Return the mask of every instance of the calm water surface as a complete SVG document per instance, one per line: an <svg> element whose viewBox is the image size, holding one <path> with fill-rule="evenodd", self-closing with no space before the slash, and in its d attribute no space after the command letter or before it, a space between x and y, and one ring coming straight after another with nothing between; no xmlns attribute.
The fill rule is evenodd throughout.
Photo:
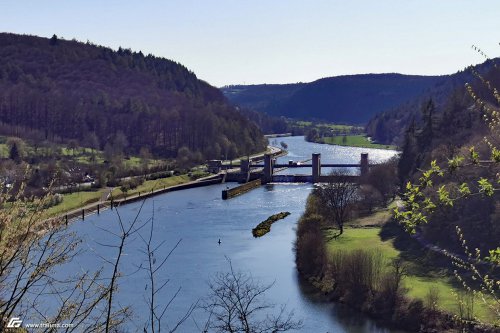
<svg viewBox="0 0 500 333"><path fill-rule="evenodd" d="M230 258L235 269L247 272L264 283L275 283L266 296L268 301L277 304L286 304L288 309L293 309L296 318L305 321L301 332L397 332L379 327L365 317L342 306L325 303L311 295L307 287L299 282L294 262L293 245L296 222L303 212L307 196L312 188L312 184L270 184L233 199L225 201L221 200L221 192L227 185L217 185L164 194L147 199L138 218L145 223L154 213L155 223L154 241L158 243L165 240L165 246L154 255L160 260L180 239L180 243L158 276L160 281L171 280L160 298L168 300L178 288L183 288L168 312L166 323L172 323L182 316L189 306L208 294L207 282L214 273L228 270L226 258ZM130 331L142 331L142 325L147 319L145 295L149 288L144 273L133 273L146 258L142 252L144 245L138 236L133 236L128 242L121 268L122 274L118 298L119 304L132 305L135 320L129 327ZM113 259L116 251L98 244L117 242L110 234L99 229L104 228L117 232L118 226L116 212L108 210L100 215L94 215L73 224L71 228L83 238L85 251L66 269L97 268L105 265L100 256ZM289 156L279 158L283 161L291 160L303 160L309 158L312 152L321 152L323 162L352 163L359 162L360 152L368 152L372 162L389 158L396 153L391 151L321 145L304 142L303 137L277 138L289 145ZM250 230L271 215L282 211L290 211L291 215L273 225L271 233L254 240ZM198 332L206 319L206 314L197 310L180 328L179 332ZM123 221L130 221L138 214L141 203L134 203L118 208ZM295 173L311 173L308 169Z"/></svg>

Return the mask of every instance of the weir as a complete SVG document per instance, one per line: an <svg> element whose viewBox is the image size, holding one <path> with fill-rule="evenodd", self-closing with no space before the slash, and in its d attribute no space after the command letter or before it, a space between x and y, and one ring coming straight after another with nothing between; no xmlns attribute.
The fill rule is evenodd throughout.
<svg viewBox="0 0 500 333"><path fill-rule="evenodd" d="M270 155L266 154L264 157L264 164L248 164L249 173L253 169L262 168L262 182L263 184L271 182L308 182L312 183L325 182L332 180L334 181L334 177L327 175L322 175L322 168L360 168L360 176L352 176L354 180L368 173L370 165L368 153L361 153L359 163L349 164L343 164L321 163L321 153L313 153L310 165L299 162L291 162L287 164L280 164ZM311 176L303 175L275 175L274 173L276 169L282 169L285 168L312 168Z"/></svg>
<svg viewBox="0 0 500 333"><path fill-rule="evenodd" d="M360 168L360 175L347 176L352 179L352 182L356 182L363 176L369 172L370 163L369 165L368 153L361 153L360 158L360 162L356 164L343 164L321 163L321 153L313 153L310 160L295 162L291 161L287 164L278 164L271 154L264 155L264 164L253 164L248 160L241 161L240 172L227 174L227 181L236 181L243 184L231 189L228 188L222 192L222 198L225 200L246 192L258 187L262 184L273 183L317 183L336 182L339 176L331 175L322 175L322 167L335 168ZM280 171L289 168L312 168L312 175L294 174L274 174L276 170ZM304 163L311 161L308 165ZM342 176L344 181L346 176Z"/></svg>

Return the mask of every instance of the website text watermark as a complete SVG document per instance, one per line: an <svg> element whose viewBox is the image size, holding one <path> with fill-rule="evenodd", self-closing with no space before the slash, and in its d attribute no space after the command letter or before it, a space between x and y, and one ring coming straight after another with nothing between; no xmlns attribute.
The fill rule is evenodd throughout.
<svg viewBox="0 0 500 333"><path fill-rule="evenodd" d="M74 324L66 323L52 323L48 322L38 323L27 323L23 324L23 320L20 319L22 318L16 317L12 317L9 321L6 326L6 328L18 328L22 327L27 328L55 328L53 329L62 328L70 328L74 327Z"/></svg>

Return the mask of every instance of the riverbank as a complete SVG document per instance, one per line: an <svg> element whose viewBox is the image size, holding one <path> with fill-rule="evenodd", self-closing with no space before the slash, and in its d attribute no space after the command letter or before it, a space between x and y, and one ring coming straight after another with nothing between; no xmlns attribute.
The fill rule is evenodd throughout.
<svg viewBox="0 0 500 333"><path fill-rule="evenodd" d="M264 135L264 137L269 138L274 138L287 137L292 136L292 135L291 131L290 133L273 134L268 134Z"/></svg>
<svg viewBox="0 0 500 333"><path fill-rule="evenodd" d="M110 206L113 191L115 191L115 196L119 198L133 197L140 193L147 193L161 189L187 183L191 181L188 175L180 175L154 180L144 181L143 183L127 193L127 195L118 192L120 188L108 188L91 191L80 191L62 195L62 202L45 210L43 216L47 218L64 218L68 215L73 215L83 209L90 212L96 210L98 205L105 206Z"/></svg>
<svg viewBox="0 0 500 333"><path fill-rule="evenodd" d="M398 148L397 146L380 144L372 142L366 135L347 135L343 136L323 137L314 141L315 143L335 145L356 147L378 149L393 150L397 150Z"/></svg>
<svg viewBox="0 0 500 333"><path fill-rule="evenodd" d="M200 181L214 178L219 175L213 175L196 180L194 180L188 174L173 176L151 180L146 180L134 188L129 190L124 194L119 187L101 189L95 190L75 192L62 195L62 202L49 208L44 211L42 216L47 219L55 220L56 219L68 219L80 217L93 213L111 206L111 201L115 201L124 204L131 200L135 201L140 197L141 199L151 196L160 194L170 190L176 190L175 186L184 185L188 188L200 186ZM276 157L286 155L286 151L269 145L265 152L258 153L251 156L253 158L262 158L265 154L269 153ZM213 183L206 183L207 186ZM82 210L84 211L82 216ZM234 160L239 161L240 159Z"/></svg>
<svg viewBox="0 0 500 333"><path fill-rule="evenodd" d="M146 199L150 197L169 192L182 190L218 184L222 182L222 177L219 175L215 175L210 177L193 181L186 181L186 178L182 176L178 176L179 178L171 181L168 186L161 182L160 181L165 179L159 179L153 189L144 192L138 191L128 195L122 195L117 199L110 196L104 200L92 200L84 205L72 210L64 212L59 215L48 218L45 222L51 225L58 220L61 223L68 223L73 220L78 219L83 219L87 216L92 214L99 213L103 210Z"/></svg>
<svg viewBox="0 0 500 333"><path fill-rule="evenodd" d="M264 155L269 154L276 158L279 157L287 155L287 151L283 149L279 148L275 146L269 145L266 150L267 151L263 152L244 157L240 157L232 160L227 161L223 161L224 166L225 165L232 165L236 167L240 165L241 161L241 160L245 160L249 158L254 161L262 160L264 159Z"/></svg>
<svg viewBox="0 0 500 333"><path fill-rule="evenodd" d="M468 305L462 305L464 292L454 281L449 258L424 248L392 221L390 212L387 208L369 216L354 220L346 225L344 234L333 240L331 236L338 231L329 228L314 197L309 196L306 211L299 222L297 230L296 260L300 275L331 301L344 303L389 326L414 331L419 331L423 327L440 331L459 329L464 321L476 318L485 323L493 323L496 319L485 304L479 299L472 299ZM475 332L494 332L497 328L471 324L468 329ZM464 318L464 307L469 307L473 313L472 318Z"/></svg>

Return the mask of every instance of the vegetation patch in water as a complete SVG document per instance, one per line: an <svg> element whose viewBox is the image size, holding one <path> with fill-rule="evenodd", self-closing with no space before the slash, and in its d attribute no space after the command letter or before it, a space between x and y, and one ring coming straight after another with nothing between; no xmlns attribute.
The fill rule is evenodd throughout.
<svg viewBox="0 0 500 333"><path fill-rule="evenodd" d="M254 237L260 237L266 234L271 231L271 226L273 223L290 215L290 212L280 212L269 217L264 221L260 223L257 227L252 230L252 233Z"/></svg>

